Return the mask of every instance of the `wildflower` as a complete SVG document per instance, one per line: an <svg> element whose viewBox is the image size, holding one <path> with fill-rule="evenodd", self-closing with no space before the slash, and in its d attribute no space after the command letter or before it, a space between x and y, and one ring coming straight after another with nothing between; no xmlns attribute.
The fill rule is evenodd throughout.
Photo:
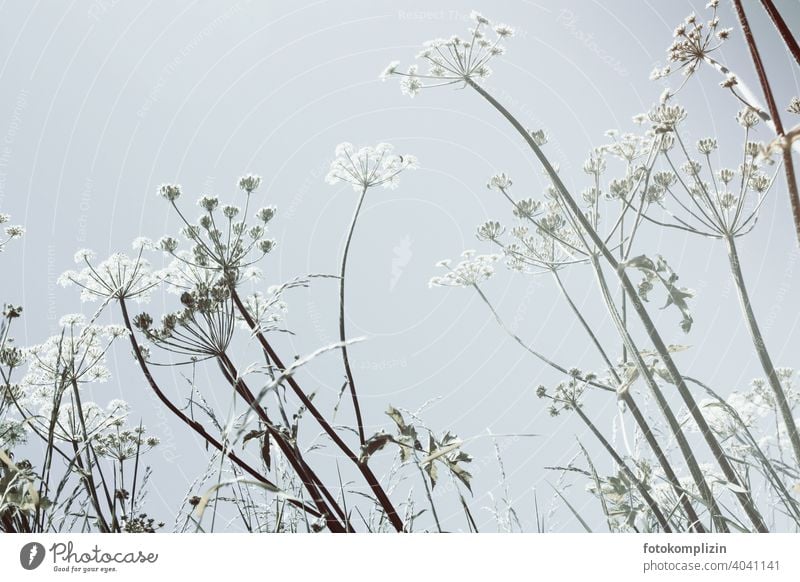
<svg viewBox="0 0 800 582"><path fill-rule="evenodd" d="M181 194L181 186L174 184L162 184L158 190L159 195L171 202L173 202L179 198Z"/></svg>
<svg viewBox="0 0 800 582"><path fill-rule="evenodd" d="M759 123L760 119L758 114L754 109L750 107L746 107L738 112L736 118L737 122L743 127L749 129L755 126Z"/></svg>
<svg viewBox="0 0 800 582"><path fill-rule="evenodd" d="M699 153L703 154L708 155L712 152L717 149L717 140L712 138L703 138L697 142L697 148Z"/></svg>
<svg viewBox="0 0 800 582"><path fill-rule="evenodd" d="M207 212L211 213L215 211L219 204L219 200L217 197L207 196L202 196L197 202L198 205Z"/></svg>
<svg viewBox="0 0 800 582"><path fill-rule="evenodd" d="M265 224L271 221L274 217L277 211L276 207L272 206L259 209L256 214L256 218L261 221Z"/></svg>
<svg viewBox="0 0 800 582"><path fill-rule="evenodd" d="M61 318L60 325L62 333L50 337L44 343L29 347L27 351L29 369L21 383L32 390L39 390L48 395L56 387L63 386L67 387L73 383L79 385L90 382L106 382L111 376L105 361L106 352L115 339L121 337L120 326L103 326L87 323L84 316L80 314L70 314Z"/></svg>
<svg viewBox="0 0 800 582"><path fill-rule="evenodd" d="M503 234L504 230L500 223L496 221L488 221L480 226L476 235L479 240L494 241L498 239Z"/></svg>
<svg viewBox="0 0 800 582"><path fill-rule="evenodd" d="M676 71L680 71L684 76L689 77L695 73L703 62L709 60L713 52L717 51L730 36L731 29L719 29L720 20L717 14L717 2L709 2L706 8L712 11L710 19L705 23L701 22L694 13L690 14L674 30L672 43L667 50L668 61L677 65L672 71L669 67L657 69L651 74L651 79L661 79Z"/></svg>
<svg viewBox="0 0 800 582"><path fill-rule="evenodd" d="M248 195L257 189L260 185L262 180L260 176L251 174L249 174L240 178L238 184L240 189L244 190Z"/></svg>
<svg viewBox="0 0 800 582"><path fill-rule="evenodd" d="M496 57L504 54L505 48L501 43L514 35L514 29L502 23L492 27L490 21L477 12L473 12L470 17L473 23L466 38L455 36L445 39L436 39L425 43L423 50L416 56L427 69L423 74L417 65L410 65L405 72L399 71L399 63L395 61L389 64L379 77L384 80L391 76L401 76L401 88L403 93L413 97L425 88L462 83L481 81L491 74L489 63Z"/></svg>
<svg viewBox="0 0 800 582"><path fill-rule="evenodd" d="M148 299L153 289L165 279L166 272L153 270L147 260L142 257L144 246L135 244L134 246L139 246L139 253L132 257L122 253L116 253L98 264L93 263L95 254L85 248L75 254L75 262L86 265L81 271L67 271L59 277L58 282L63 286L76 285L81 288L81 300L88 301L107 298L126 299L130 298L139 301L144 301Z"/></svg>
<svg viewBox="0 0 800 582"><path fill-rule="evenodd" d="M492 189L504 190L510 188L512 185L512 180L504 173L493 175L487 184L487 188Z"/></svg>
<svg viewBox="0 0 800 582"><path fill-rule="evenodd" d="M732 74L728 74L724 81L720 82L720 86L724 88L732 88L738 84L738 80L736 76Z"/></svg>
<svg viewBox="0 0 800 582"><path fill-rule="evenodd" d="M542 129L534 131L530 131L531 136L537 146L541 147L547 144L549 139L547 135Z"/></svg>
<svg viewBox="0 0 800 582"><path fill-rule="evenodd" d="M383 81L385 81L393 75L395 74L400 64L400 61L393 61L387 66L385 70L381 73L380 78Z"/></svg>
<svg viewBox="0 0 800 582"><path fill-rule="evenodd" d="M345 142L338 145L336 149L336 158L331 164L330 169L325 179L328 184L335 184L345 182L352 184L354 190L358 191L380 185L386 188L393 188L397 186L399 174L405 170L417 168L417 161L414 156L393 154L393 148L390 144L382 143L374 147L363 147L356 150L352 144Z"/></svg>
<svg viewBox="0 0 800 582"><path fill-rule="evenodd" d="M14 225L6 227L5 232L10 239L19 238L23 236L25 232L25 228L20 225Z"/></svg>
<svg viewBox="0 0 800 582"><path fill-rule="evenodd" d="M679 122L683 121L686 117L686 111L683 107L676 105L661 104L649 112L648 116L653 124L653 129L658 133L664 133L673 131Z"/></svg>
<svg viewBox="0 0 800 582"><path fill-rule="evenodd" d="M467 287L474 285L489 279L494 273L493 263L500 259L500 255L495 254L477 255L475 251L471 250L467 250L462 253L463 260L453 268L440 262L438 266L445 266L449 271L443 275L431 278L429 282L429 287L442 286Z"/></svg>
<svg viewBox="0 0 800 582"><path fill-rule="evenodd" d="M285 289L295 286L303 286L304 282L294 282L289 284L269 287L265 293L257 291L244 299L246 309L251 318L258 323L259 332L264 333L278 329L280 324L283 320L287 311L287 305L282 298L282 294ZM241 318L241 328L249 331L251 327Z"/></svg>

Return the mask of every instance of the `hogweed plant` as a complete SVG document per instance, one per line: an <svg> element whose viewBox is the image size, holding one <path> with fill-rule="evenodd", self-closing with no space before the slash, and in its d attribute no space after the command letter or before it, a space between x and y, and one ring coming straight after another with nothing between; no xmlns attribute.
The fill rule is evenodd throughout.
<svg viewBox="0 0 800 582"><path fill-rule="evenodd" d="M610 531L683 532L765 531L800 526L800 440L796 419L800 393L796 373L770 354L751 299L736 243L755 228L778 173L783 171L800 237L800 205L791 153L800 130L784 128L765 67L740 0L733 3L767 106L720 59L720 47L737 33L723 26L717 0L710 1L707 21L691 14L676 30L666 60L650 77L664 81L679 72L685 76L677 87L667 89L649 112L634 117L635 131L610 131L582 164L583 190L573 192L548 153L548 134L525 126L485 85L515 32L473 11L467 34L425 42L414 65L389 64L380 78L398 78L402 93L414 98L435 87L463 89L458 96L477 95L519 135L547 178L542 196L517 195L531 190L525 177L499 172L485 184L510 212L477 225L475 237L488 250L466 250L459 259L438 262L430 287L465 289L476 294L498 325L532 360L556 374L558 380L531 388L551 416L574 415L599 446L600 460L583 441L559 475L553 501L567 508L587 532L592 526L570 502L564 480L576 474L597 500ZM493 439L504 496L489 509L502 530L522 529L497 441L505 435L489 433L465 438L426 426L421 413L386 404L385 428L368 435L350 356L356 339L347 334L348 261L368 191L399 186L400 174L418 166L414 156L397 154L389 143L359 149L346 142L337 146L326 182L351 186L358 195L335 274L301 274L280 282L269 262L278 242L271 235L278 208L258 205L262 178L252 174L241 177L232 198L201 195L193 218L178 184L162 184L155 194L180 224L178 232L155 239L137 238L130 249L100 259L88 248L75 253L76 268L61 275L60 284L78 289L82 300L96 305L91 315L65 315L57 332L37 345L18 347L12 333L23 307L4 304L0 326L0 530L12 532L155 532L164 525L146 513L147 490L153 472L145 463L159 444L124 400L97 401L104 383L117 382L127 392L140 384L111 376L110 354L131 356L147 389L166 411L205 446L205 470L194 479L174 520L175 531L214 531L234 525L249 532L449 531L441 495L450 492L463 515L462 530L480 531L471 506L473 479L468 442L481 437ZM668 312L661 320L687 335L695 332L694 291L680 278L674 256L652 248L643 232L663 230L722 241L763 376L723 396L711 383L690 375L677 364L689 345L668 343L652 312L656 300ZM526 330L507 324L491 298L491 284L501 268L515 276L549 279L596 360L581 369L525 339ZM709 136L689 145L685 127L692 119L675 98L702 65L723 73L722 87L743 106L736 119L743 137L734 147ZM331 280L338 286L338 339L304 356L281 357L283 336L291 331L285 316L293 291ZM606 315L614 337L590 323L572 288L571 273L587 273L597 286L592 299ZM342 388L333 407L319 396L319 381L303 372L331 352L342 356L330 384ZM800 49L772 1L761 2L793 57L800 63ZM607 430L595 403L610 401L617 407L623 439ZM0 251L25 232L0 213ZM772 128L777 138L763 143L753 137L760 122ZM537 530L545 530L553 509L543 519L535 500ZM166 374L186 381L165 390ZM153 296L166 306L161 314L147 304ZM797 96L785 111L800 114Z"/></svg>
<svg viewBox="0 0 800 582"><path fill-rule="evenodd" d="M680 91L703 63L709 64L726 78L719 85L728 91L740 102L766 123L776 135L776 139L769 148L781 152L786 184L797 238L800 244L800 198L792 151L800 151L794 144L797 129L786 130L768 74L741 0L733 0L733 7L756 72L766 105L762 105L754 91L749 88L742 78L712 56L732 34L732 28L721 28L718 13L719 0L711 0L706 7L711 10L711 17L705 24L692 12L674 31L674 40L668 51L668 65L654 70L650 79L659 80L679 71L686 77L677 89L666 89L661 100L667 101ZM762 0L763 6L790 52L800 65L800 49L790 30L771 0ZM792 101L785 110L793 114Z"/></svg>
<svg viewBox="0 0 800 582"><path fill-rule="evenodd" d="M466 253L465 260L452 268L448 261L439 264L449 272L433 278L430 284L469 287L477 291L503 328L529 352L567 377L553 389L539 387L537 395L550 401L552 415L567 411L578 415L620 468L620 474L603 482L592 470L593 488L609 516L609 490L637 497L642 503L626 505L628 514L620 527L684 531L768 530L747 466L725 449L731 438L707 420L708 407L697 403L697 388L716 395L708 385L679 371L674 355L687 348L667 345L645 306L655 289L665 295L665 307L673 306L680 312L680 328L688 334L694 322L689 303L695 292L679 284L679 278L664 256L644 254L636 248L637 235L648 223L667 226L652 216L673 201L705 228L729 242L732 268L739 265L733 240L753 227L761 203L772 182L754 159L766 148L747 143L739 172L742 187L737 195L727 191L735 172L726 169L724 182L704 183L697 177L703 165L690 159L688 197L675 198L674 184L683 178L674 167L666 171L658 167L679 138L674 135L687 112L671 103L668 91L649 115L634 118L639 123L651 122L642 135L609 133L613 141L594 150L583 167L591 181L579 197L570 192L545 152L547 137L539 130L528 129L480 83L489 72L471 67L473 51L492 23L475 12L468 37L429 42L417 57L431 68L424 76L414 64L403 73L395 62L381 76L399 76L403 92L414 96L423 88L454 84L472 89L508 121L529 147L550 181L543 200L513 198L510 179L505 173L492 177L488 185L510 203L517 224L508 227L495 219L479 226L477 237L498 247L511 270L535 276L550 273L607 369L588 373L555 362L539 353L506 327L478 284L492 276L497 256ZM585 390L606 387L632 416L656 460L655 468L647 458L625 459L589 418L582 403ZM578 269L587 264L594 273L601 299L622 341L621 356L614 363L609 347L601 342L575 305L558 274L563 268ZM692 17L677 32L671 55L689 76L731 32L720 27L715 13L706 29ZM642 384L647 387L663 416L690 479L681 478L660 429L653 430L638 401L645 397L636 390ZM756 325L750 328L772 386L772 400L784 423L786 439L792 441L792 410L769 359ZM797 477L796 469L775 471L783 462L754 451L764 478L784 504L793 505L785 480ZM686 421L703 437L718 470L701 463L700 451L686 437ZM644 330L649 346L643 346L633 333L629 321L631 307ZM610 158L623 162L623 173L605 183ZM740 123L752 126L761 117L751 106L739 115ZM608 282L608 270L618 279L624 294L616 298ZM714 139L699 142L700 153L707 156L717 146ZM666 394L665 389L680 395L687 419ZM727 494L739 501L740 513L727 507ZM747 295L742 295L748 320L755 322ZM667 486L670 495L652 495L654 486ZM684 219L672 213L678 227L692 230ZM714 403L729 414L729 403L715 398ZM498 40L479 44L485 49L500 44ZM633 272L642 276L637 286L631 279ZM670 70L659 70L656 76L666 76ZM740 293L747 293L738 275Z"/></svg>
<svg viewBox="0 0 800 582"><path fill-rule="evenodd" d="M390 144L382 143L374 147L364 147L356 150L352 144L345 142L338 145L336 149L336 158L331 164L326 180L329 184L348 183L360 195L346 236L339 274L339 338L342 343L341 351L350 394L355 414L360 443L363 448L366 442L363 419L357 395L354 377L346 346L345 311L345 287L347 262L356 224L368 190L375 187L397 188L399 174L407 169L415 169L417 165L416 157L409 155L398 155L393 153L393 148Z"/></svg>
<svg viewBox="0 0 800 582"><path fill-rule="evenodd" d="M63 274L62 283L79 287L84 300L118 304L124 325L119 334L128 336L135 360L151 390L172 413L214 450L204 482L210 487L204 495L191 496L183 527L203 529L202 517L209 506L229 501L235 505L247 529L253 531L310 530L357 531L359 522L370 531L409 531L413 524L404 519L389 496L390 486L381 482L369 463L389 443L397 447L401 467L414 463L433 488L440 464L469 488L469 473L461 466L470 459L460 448L462 442L450 433L436 439L431 431L427 446L412 435L416 429L391 408L389 414L399 431L366 436L346 347L344 290L348 250L367 191L375 186L395 187L400 173L417 165L413 156L393 154L389 144L355 150L350 144L341 144L326 181L349 183L361 194L349 228L338 278L340 342L285 365L273 344L283 331L284 293L325 275L311 275L272 285L261 292L261 265L278 243L266 235L277 210L272 205L253 210L253 198L262 178L249 174L238 181L242 205L223 204L217 196L199 197L200 217L191 222L181 207L182 188L168 183L157 190L183 224L179 234L152 241L137 238L134 255L115 254L100 263L89 250L75 255L84 268ZM315 391L300 386L296 371L333 348L341 351L356 420L357 443L349 444L349 428L340 426L314 402ZM332 483L314 452L322 446L314 435L309 446L304 419L311 416L322 436L360 476L367 488L359 495L371 501L363 514L340 478ZM196 377L200 366L213 365L232 396L228 411L213 407ZM157 367L186 367L192 380L185 404L169 397L158 381ZM159 288L176 295L177 308L156 317L147 310L132 316L128 308L130 301L144 302ZM162 252L169 264L155 270L144 253ZM252 340L258 345L258 361L242 361ZM277 500L257 502L253 487ZM259 442L256 460L246 448L251 442ZM233 491L233 496L222 496L221 490ZM210 523L213 532L216 510Z"/></svg>

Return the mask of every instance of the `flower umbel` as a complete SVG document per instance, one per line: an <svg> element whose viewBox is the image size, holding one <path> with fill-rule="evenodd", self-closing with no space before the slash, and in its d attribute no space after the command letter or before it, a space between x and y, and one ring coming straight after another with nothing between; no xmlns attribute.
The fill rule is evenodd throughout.
<svg viewBox="0 0 800 582"><path fill-rule="evenodd" d="M478 13L473 11L470 17L474 24L470 27L466 39L455 35L447 39L440 38L425 42L423 50L416 56L427 69L423 74L416 64L409 66L406 72L399 72L399 62L392 62L384 71L380 77L384 80L391 76L400 76L402 92L413 97L423 88L427 88L483 80L492 73L488 65L492 59L505 53L503 41L514 35L514 29L504 24L492 25L490 21Z"/></svg>
<svg viewBox="0 0 800 582"><path fill-rule="evenodd" d="M386 143L381 143L374 147L363 147L357 150L351 143L343 142L336 147L336 158L331 164L326 180L329 184L336 184L340 182L350 183L356 191L380 185L386 188L397 188L399 174L406 169L417 169L417 161L415 157L410 155L401 155L393 153L393 146Z"/></svg>
<svg viewBox="0 0 800 582"><path fill-rule="evenodd" d="M472 250L467 250L462 253L463 260L454 267L450 267L450 261L446 260L441 261L436 265L449 271L443 275L430 278L429 287L445 286L460 287L469 287L489 279L495 273L494 264L502 257L497 254L490 254L478 255Z"/></svg>

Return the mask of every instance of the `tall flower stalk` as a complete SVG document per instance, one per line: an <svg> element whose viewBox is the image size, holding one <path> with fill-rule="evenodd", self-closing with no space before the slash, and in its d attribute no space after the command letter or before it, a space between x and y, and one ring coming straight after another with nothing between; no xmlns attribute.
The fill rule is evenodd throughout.
<svg viewBox="0 0 800 582"><path fill-rule="evenodd" d="M375 187L397 188L399 174L406 169L415 169L417 165L416 158L412 156L394 154L391 144L382 143L374 147L364 147L356 150L351 143L343 142L336 147L336 158L332 163L325 180L330 184L349 183L360 195L348 229L339 269L339 320L338 325L342 356L347 381L355 415L360 443L363 448L366 442L366 437L362 415L347 347L345 300L346 275L349 252L357 221L368 190Z"/></svg>
<svg viewBox="0 0 800 582"><path fill-rule="evenodd" d="M666 371L666 375L675 386L698 426L705 440L727 481L733 485L737 499L756 530L768 531L762 517L755 506L750 492L741 486L740 479L698 407L693 396L627 273L625 263L620 263L587 216L582 211L532 134L496 99L478 83L488 74L482 69L480 74L469 65L475 44L489 50L514 31L505 26L495 27L496 41L484 39L484 27L488 27L489 21L478 14L473 14L474 26L470 31L472 40L462 41L457 36L442 42L435 41L418 56L430 66L429 74L420 75L415 65L404 73L399 71L395 63L383 74L400 76L406 93L409 86L413 87L412 96L425 87L426 80L444 78L473 89L508 121L524 140L544 169L551 181L558 199L585 237L596 249L597 256L592 261L600 284L604 281L598 258L603 258L617 276L630 303L640 320ZM699 466L666 400L659 396L660 392L650 370L627 332L622 321L610 310L612 317L632 356L637 369L653 391L673 431L703 498L711 511L719 530L728 531L724 519L715 509L716 503ZM429 86L437 86L441 84L432 81Z"/></svg>
<svg viewBox="0 0 800 582"><path fill-rule="evenodd" d="M774 365L753 309L742 268L736 240L750 232L756 224L759 212L775 181L775 174L769 175L765 170L764 145L750 140L752 130L761 120L752 108L745 108L737 114L737 122L744 129L741 159L738 170L724 167L715 170L711 156L718 148L715 138L703 138L696 143L696 151L702 161L694 159L683 139L677 121L663 127L662 157L667 166L658 176L667 193L662 207L668 216L668 222L663 222L647 213L646 218L693 235L724 240L730 269L753 345L787 431L796 461L800 464L800 437L789 401ZM679 118L685 117L685 111L677 106L660 106L651 115L655 122L663 122L668 110L680 112Z"/></svg>

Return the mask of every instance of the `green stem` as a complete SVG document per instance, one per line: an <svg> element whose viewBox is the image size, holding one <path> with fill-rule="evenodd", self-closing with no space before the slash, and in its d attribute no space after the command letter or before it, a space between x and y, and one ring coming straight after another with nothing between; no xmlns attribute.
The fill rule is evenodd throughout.
<svg viewBox="0 0 800 582"><path fill-rule="evenodd" d="M754 313L741 268L740 260L734 237L728 234L725 238L731 270L737 289L741 306L748 326L752 341L763 370L766 375L788 434L797 463L800 467L800 438L790 405L768 351Z"/></svg>
<svg viewBox="0 0 800 582"><path fill-rule="evenodd" d="M705 533L705 530L693 506L670 463L665 453L658 442L644 415L633 398L629 390L625 390L619 397L627 406L662 468L666 479L672 486L686 513L690 529L694 529L698 533ZM621 380L610 360L595 334L568 293L556 271L552 271L561 292L603 359L609 367L610 372L620 385ZM626 343L622 342L626 349Z"/></svg>
<svg viewBox="0 0 800 582"><path fill-rule="evenodd" d="M708 485L703 472L695 456L679 422L663 393L654 378L650 369L645 362L639 350L624 324L613 300L604 275L596 257L592 261L600 289L610 314L623 340L628 347L629 352L645 382L653 395L673 434L685 460L690 473L698 488L700 495L708 507L717 529L726 533L728 529L711 489ZM627 394L631 388L627 387L623 389Z"/></svg>
<svg viewBox="0 0 800 582"><path fill-rule="evenodd" d="M626 475L635 485L642 497L648 505L665 533L672 533L672 529L663 514L660 508L650 494L648 490L619 455L612 446L581 409L579 403L574 403L574 410L600 442L609 454Z"/></svg>
<svg viewBox="0 0 800 582"><path fill-rule="evenodd" d="M562 199L606 260L611 265L618 277L652 344L665 366L677 389L727 480L736 487L741 487L740 479L727 458L724 451L709 426L673 360L664 342L639 297L635 287L622 267L583 213L574 199L545 155L522 124L492 96L480 86L470 79L465 79L467 83L507 119L523 138L547 172ZM762 517L758 511L749 492L742 488L735 496L757 531L762 532L768 531ZM650 372L639 356L637 363L640 373L646 377Z"/></svg>

